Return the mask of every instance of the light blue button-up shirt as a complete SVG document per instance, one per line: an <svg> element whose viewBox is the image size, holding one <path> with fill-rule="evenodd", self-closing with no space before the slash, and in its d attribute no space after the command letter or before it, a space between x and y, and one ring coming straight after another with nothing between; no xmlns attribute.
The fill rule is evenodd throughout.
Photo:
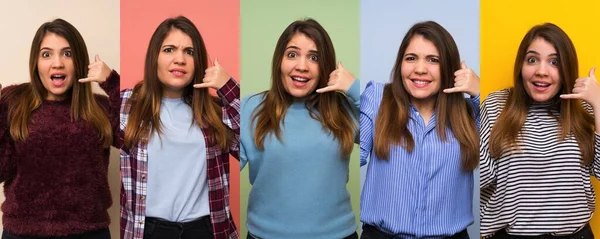
<svg viewBox="0 0 600 239"><path fill-rule="evenodd" d="M442 142L436 131L436 116L434 112L427 126L415 107L410 106L408 128L413 137L415 144L414 150L410 153L400 146L392 146L388 160L383 160L376 157L373 150L374 134L374 125L382 99L384 84L369 82L361 97L360 132L361 166L367 164L367 158L370 157L365 181L361 197L361 221L375 227L384 232L403 238L443 237L450 236L467 228L474 220L472 212L473 184L473 173L462 171L460 146L450 129L447 129L447 140ZM479 96L469 99L475 114L477 128L479 128Z"/></svg>

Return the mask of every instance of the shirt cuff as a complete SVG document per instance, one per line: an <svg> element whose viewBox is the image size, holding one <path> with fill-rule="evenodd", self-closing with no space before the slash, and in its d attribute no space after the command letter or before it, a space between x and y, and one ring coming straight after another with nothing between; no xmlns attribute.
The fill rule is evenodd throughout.
<svg viewBox="0 0 600 239"><path fill-rule="evenodd" d="M222 99L225 104L228 104L232 102L236 99L239 99L240 95L240 88L238 83L232 78L230 78L217 92L218 96Z"/></svg>

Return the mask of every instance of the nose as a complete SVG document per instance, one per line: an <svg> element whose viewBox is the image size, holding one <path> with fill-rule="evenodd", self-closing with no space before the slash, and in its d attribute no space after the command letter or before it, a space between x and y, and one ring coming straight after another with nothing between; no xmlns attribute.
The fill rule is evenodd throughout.
<svg viewBox="0 0 600 239"><path fill-rule="evenodd" d="M184 51L176 51L174 58L174 63L178 65L184 65L186 64L186 60L184 54L185 54Z"/></svg>
<svg viewBox="0 0 600 239"><path fill-rule="evenodd" d="M307 60L305 58L301 57L302 58L299 58L295 67L296 70L303 72L308 71Z"/></svg>
<svg viewBox="0 0 600 239"><path fill-rule="evenodd" d="M427 68L426 64L428 64L423 60L418 60L415 65L415 69L414 70L416 74L426 74L427 72Z"/></svg>
<svg viewBox="0 0 600 239"><path fill-rule="evenodd" d="M541 76L547 76L548 74L548 67L549 67L547 62L541 62L538 67L536 73L536 75Z"/></svg>
<svg viewBox="0 0 600 239"><path fill-rule="evenodd" d="M51 67L56 69L60 69L64 68L64 64L63 59L60 54L57 54L52 57L52 63Z"/></svg>

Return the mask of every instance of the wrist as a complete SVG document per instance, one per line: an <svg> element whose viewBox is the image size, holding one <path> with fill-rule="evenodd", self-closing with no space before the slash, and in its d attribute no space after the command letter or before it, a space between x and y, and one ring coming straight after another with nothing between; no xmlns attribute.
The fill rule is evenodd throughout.
<svg viewBox="0 0 600 239"><path fill-rule="evenodd" d="M600 112L600 101L597 100L596 102L589 102L590 106L591 106L595 113Z"/></svg>

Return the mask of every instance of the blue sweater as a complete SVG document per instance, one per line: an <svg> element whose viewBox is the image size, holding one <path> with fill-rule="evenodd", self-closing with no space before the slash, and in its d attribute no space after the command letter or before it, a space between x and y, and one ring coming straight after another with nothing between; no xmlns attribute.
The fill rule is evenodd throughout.
<svg viewBox="0 0 600 239"><path fill-rule="evenodd" d="M303 102L294 102L288 110L281 128L281 142L271 133L265 138L263 151L259 150L254 143L253 135L256 123L250 125L253 112L262 100L264 95L260 94L243 99L241 107L241 130L240 139L241 152L240 159L242 168L249 163L249 175L252 186L248 201L248 210L247 226L250 233L258 238L343 238L355 232L356 225L349 194L346 188L349 176L349 158L343 156L337 140L325 131L319 122L311 118ZM351 115L358 115L360 102L359 81L355 80L347 94L353 104Z"/></svg>

